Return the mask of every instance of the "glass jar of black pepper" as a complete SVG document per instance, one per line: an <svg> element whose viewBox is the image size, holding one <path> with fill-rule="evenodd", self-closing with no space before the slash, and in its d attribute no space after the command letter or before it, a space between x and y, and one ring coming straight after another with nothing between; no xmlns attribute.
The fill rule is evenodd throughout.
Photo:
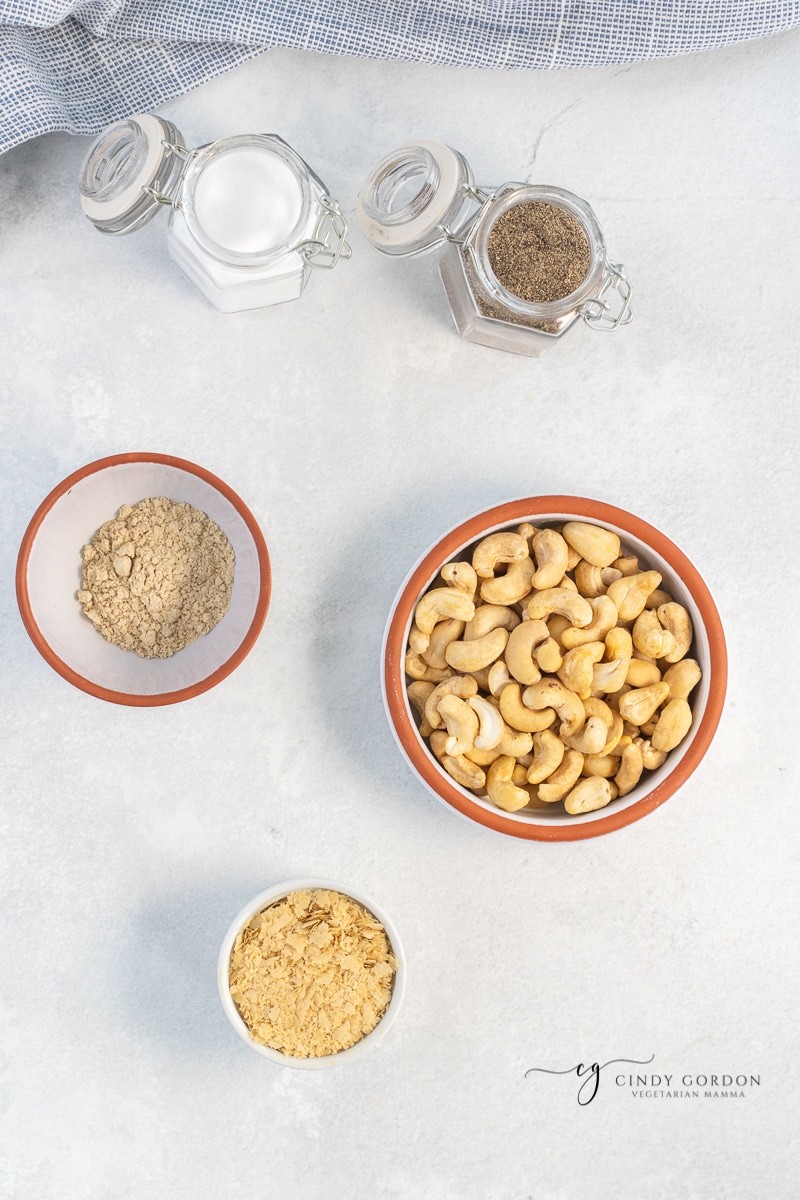
<svg viewBox="0 0 800 1200"><path fill-rule="evenodd" d="M468 163L460 153L439 142L419 141L388 154L371 172L358 197L358 220L363 232L378 251L393 256L418 255L445 247L438 267L457 328L467 340L529 356L539 356L580 319L597 330L615 330L631 321L631 286L622 267L608 260L603 232L588 202L561 188L511 182L494 189L476 186Z"/></svg>

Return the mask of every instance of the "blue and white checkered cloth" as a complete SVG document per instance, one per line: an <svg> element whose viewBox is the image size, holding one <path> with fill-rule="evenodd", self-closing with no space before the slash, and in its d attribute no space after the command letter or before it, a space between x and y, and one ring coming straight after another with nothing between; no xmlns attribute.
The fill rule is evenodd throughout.
<svg viewBox="0 0 800 1200"><path fill-rule="evenodd" d="M0 0L0 152L41 133L59 129L86 135L131 112L149 109L273 47L290 47L323 52L478 67L548 69L622 63L700 51L778 32L800 24L800 0L204 0Z"/></svg>

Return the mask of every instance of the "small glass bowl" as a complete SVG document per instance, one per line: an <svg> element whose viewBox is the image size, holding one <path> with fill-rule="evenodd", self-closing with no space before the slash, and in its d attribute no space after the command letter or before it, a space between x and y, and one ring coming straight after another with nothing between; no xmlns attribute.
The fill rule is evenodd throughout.
<svg viewBox="0 0 800 1200"><path fill-rule="evenodd" d="M404 995L406 979L406 960L397 931L393 923L373 901L350 886L323 879L300 879L277 884L254 897L236 916L223 940L218 961L217 982L223 1009L235 1032L253 1050L276 1065L308 1070L316 1070L351 1062L380 1042L397 1016ZM256 913L283 899L294 891L324 889L340 893L352 899L373 915L384 927L397 963L390 1002L384 1014L374 1029L350 1047L331 1055L308 1058L293 1057L254 1041L231 996L229 981L230 960L236 938Z"/></svg>

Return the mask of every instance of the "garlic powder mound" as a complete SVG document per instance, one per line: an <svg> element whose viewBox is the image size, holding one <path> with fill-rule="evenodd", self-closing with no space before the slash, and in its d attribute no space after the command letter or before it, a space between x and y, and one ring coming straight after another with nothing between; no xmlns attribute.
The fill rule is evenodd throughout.
<svg viewBox="0 0 800 1200"><path fill-rule="evenodd" d="M121 507L116 518L103 524L83 551L82 589L76 595L84 613L108 642L147 658L167 658L211 631L228 611L232 594L235 560L233 548L221 528L203 512L184 502L176 502L164 497L152 497Z"/></svg>
<svg viewBox="0 0 800 1200"><path fill-rule="evenodd" d="M355 1044L376 1027L390 1003L397 963L383 925L370 912L349 897L328 889L300 890L254 915L235 940L230 960L229 983L231 996L253 1040L293 1058L330 1056Z"/></svg>

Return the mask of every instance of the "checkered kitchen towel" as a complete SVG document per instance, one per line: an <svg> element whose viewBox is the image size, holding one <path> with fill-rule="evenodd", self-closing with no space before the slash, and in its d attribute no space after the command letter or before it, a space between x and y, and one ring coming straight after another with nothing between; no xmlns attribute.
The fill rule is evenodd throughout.
<svg viewBox="0 0 800 1200"><path fill-rule="evenodd" d="M86 135L133 111L147 110L274 46L325 52L481 67L546 69L623 63L704 50L774 33L800 24L800 0L0 0L0 152L40 133L58 129Z"/></svg>

